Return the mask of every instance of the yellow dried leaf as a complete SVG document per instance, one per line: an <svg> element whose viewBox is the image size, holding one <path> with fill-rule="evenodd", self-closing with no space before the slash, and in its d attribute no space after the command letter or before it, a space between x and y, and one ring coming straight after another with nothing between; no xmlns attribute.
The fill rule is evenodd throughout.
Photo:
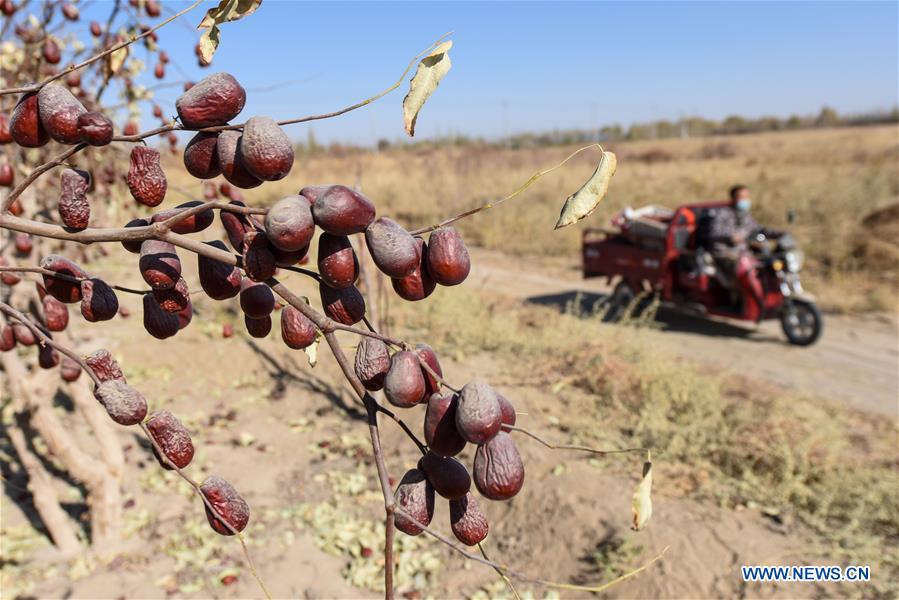
<svg viewBox="0 0 899 600"><path fill-rule="evenodd" d="M439 45L419 62L416 73L410 82L410 89L403 101L404 127L409 136L413 136L418 114L426 102L436 89L443 77L447 74L451 67L451 62L448 52L452 46L453 42L449 40Z"/></svg>
<svg viewBox="0 0 899 600"><path fill-rule="evenodd" d="M632 529L638 531L644 528L651 517L652 511L651 489L652 483L652 462L648 460L643 464L643 475L641 480L634 491L632 506L633 512Z"/></svg>
<svg viewBox="0 0 899 600"><path fill-rule="evenodd" d="M208 11L198 26L198 30L205 30L201 36L199 42L201 58L206 63L210 63L220 42L219 24L235 21L251 14L261 5L262 0L221 0L218 5Z"/></svg>
<svg viewBox="0 0 899 600"><path fill-rule="evenodd" d="M617 158L612 152L604 151L599 164L590 179L574 194L567 198L555 227L557 229L573 224L590 214L596 207L606 194L612 177L615 173L617 166Z"/></svg>

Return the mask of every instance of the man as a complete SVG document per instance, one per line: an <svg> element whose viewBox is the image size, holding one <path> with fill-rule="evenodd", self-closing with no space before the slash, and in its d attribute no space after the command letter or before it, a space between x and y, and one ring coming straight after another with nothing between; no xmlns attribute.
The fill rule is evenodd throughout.
<svg viewBox="0 0 899 600"><path fill-rule="evenodd" d="M735 185L730 190L730 206L717 210L710 224L709 240L711 244L711 250L723 278L722 283L733 290L738 286L748 292L761 310L763 296L762 287L755 270L755 261L748 248L748 238L754 232L763 229L749 213L751 206L751 193L745 185ZM759 310L759 316L764 311Z"/></svg>

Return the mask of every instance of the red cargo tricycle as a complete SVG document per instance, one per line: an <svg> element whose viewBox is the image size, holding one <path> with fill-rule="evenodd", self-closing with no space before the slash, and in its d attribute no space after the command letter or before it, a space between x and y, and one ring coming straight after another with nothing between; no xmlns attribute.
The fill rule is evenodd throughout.
<svg viewBox="0 0 899 600"><path fill-rule="evenodd" d="M760 299L747 286L727 281L710 252L709 230L715 211L729 207L727 202L709 202L681 206L673 210L657 206L648 206L636 210L626 209L612 218L612 229L589 229L584 231L582 244L584 277L605 277L618 282L608 300L605 316L607 321L618 321L630 311L639 310L641 298L657 294L663 303L705 314L753 322L778 318L790 344L809 346L819 338L823 325L822 316L812 297L804 292L800 280L803 256L790 234L767 235L763 230L752 233L749 244L763 293Z"/></svg>

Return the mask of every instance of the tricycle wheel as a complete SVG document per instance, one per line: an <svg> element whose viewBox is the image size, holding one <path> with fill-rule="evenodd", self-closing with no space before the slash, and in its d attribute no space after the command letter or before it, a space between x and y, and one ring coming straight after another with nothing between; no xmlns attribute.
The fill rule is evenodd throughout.
<svg viewBox="0 0 899 600"><path fill-rule="evenodd" d="M627 282L622 280L617 284L608 300L607 309L603 317L603 321L609 323L617 323L626 315L636 296L636 292Z"/></svg>
<svg viewBox="0 0 899 600"><path fill-rule="evenodd" d="M780 318L783 330L790 343L799 346L807 346L812 344L819 338L823 328L823 318L819 309L814 303L803 300L793 300L783 308Z"/></svg>

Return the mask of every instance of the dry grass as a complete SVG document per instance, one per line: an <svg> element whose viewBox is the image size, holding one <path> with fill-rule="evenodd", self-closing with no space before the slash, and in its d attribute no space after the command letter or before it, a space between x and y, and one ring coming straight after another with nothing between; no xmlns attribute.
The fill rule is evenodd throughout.
<svg viewBox="0 0 899 600"><path fill-rule="evenodd" d="M752 187L758 220L775 227L786 227L786 209L797 210L798 220L791 228L808 255L809 289L820 295L825 306L834 310L895 310L897 289L896 270L899 253L895 238L861 224L865 216L899 201L899 132L894 125L721 137L616 143L609 146L619 155L619 169L604 206L578 226L558 232L552 230L563 199L581 185L591 173L597 156L585 153L541 181L513 202L459 224L470 243L519 255L535 254L560 256L579 261L580 229L604 225L620 207L657 203L672 206L689 201L724 198L729 187L738 181ZM472 206L507 195L536 172L560 161L575 148L505 150L477 147L366 152L354 151L299 157L288 179L246 192L249 201L266 205L308 183L337 182L360 186L377 204L380 211L411 227L428 224Z"/></svg>

